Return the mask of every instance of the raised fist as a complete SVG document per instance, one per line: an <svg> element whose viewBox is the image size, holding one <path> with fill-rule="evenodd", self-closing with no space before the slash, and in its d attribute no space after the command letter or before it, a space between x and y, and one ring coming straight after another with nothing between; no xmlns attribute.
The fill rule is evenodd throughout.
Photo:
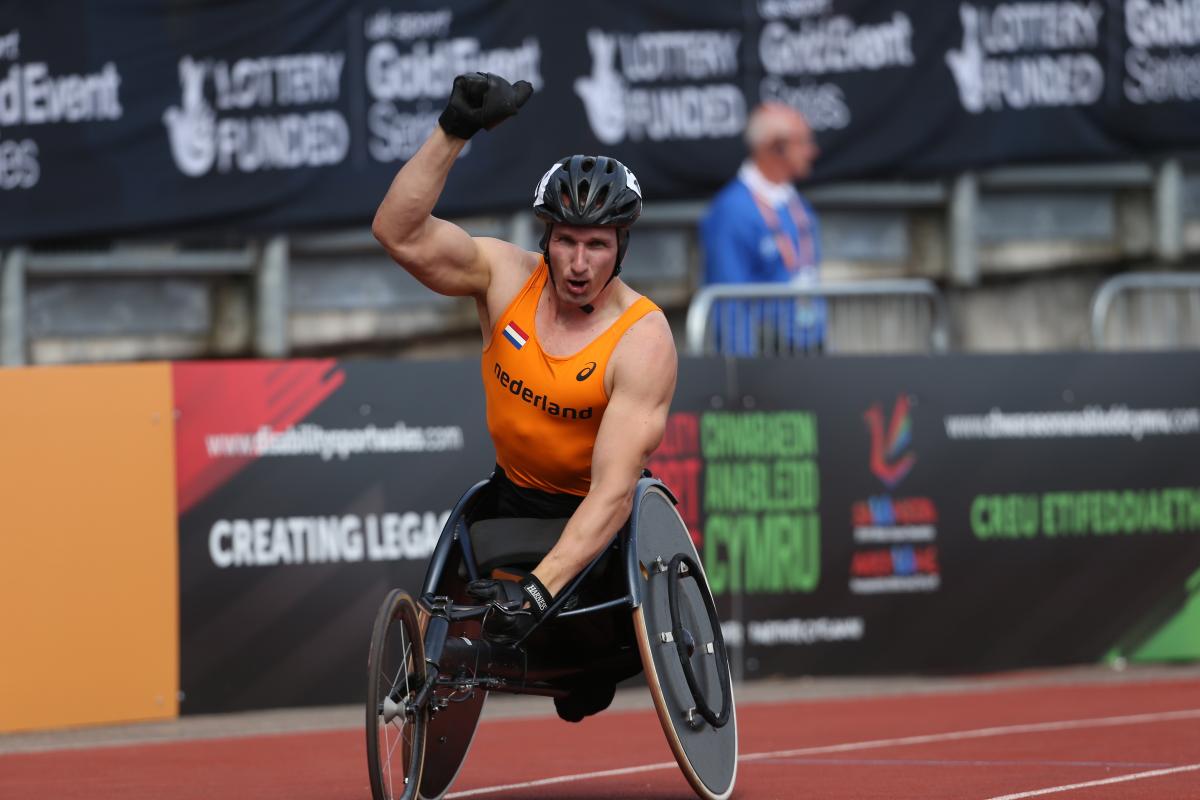
<svg viewBox="0 0 1200 800"><path fill-rule="evenodd" d="M478 72L456 76L448 103L439 118L439 124L450 135L467 140L483 127L490 130L509 117L514 116L529 98L533 90L531 84L524 80L511 84L503 78L489 73Z"/></svg>

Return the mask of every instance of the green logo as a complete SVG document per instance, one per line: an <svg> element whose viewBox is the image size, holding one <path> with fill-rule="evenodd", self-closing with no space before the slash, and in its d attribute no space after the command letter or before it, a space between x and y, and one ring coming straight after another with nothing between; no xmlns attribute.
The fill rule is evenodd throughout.
<svg viewBox="0 0 1200 800"><path fill-rule="evenodd" d="M700 429L701 451L704 457L704 566L713 593L743 592L749 594L813 592L820 581L820 495L816 419L810 412L781 412L707 413L702 416Z"/></svg>

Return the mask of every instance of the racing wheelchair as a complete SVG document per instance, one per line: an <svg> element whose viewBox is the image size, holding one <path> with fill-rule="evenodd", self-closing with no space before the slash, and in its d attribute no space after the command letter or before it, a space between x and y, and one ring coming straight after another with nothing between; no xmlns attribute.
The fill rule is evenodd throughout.
<svg viewBox="0 0 1200 800"><path fill-rule="evenodd" d="M471 579L505 576L505 569L532 569L557 540L567 520L473 519L472 508L488 481L478 482L462 496L447 521L430 561L420 597L415 601L401 589L391 590L376 615L369 652L366 721L368 769L374 800L436 800L446 795L468 754L487 693L498 692L564 698L590 680L615 682L643 670L660 722L683 775L704 800L726 800L733 790L737 766L737 729L728 658L711 593L687 528L675 509L675 498L661 481L646 477L637 484L631 517L604 551L557 596L541 620L516 641L502 641L482 635L486 616L504 609L471 597L465 589Z"/></svg>

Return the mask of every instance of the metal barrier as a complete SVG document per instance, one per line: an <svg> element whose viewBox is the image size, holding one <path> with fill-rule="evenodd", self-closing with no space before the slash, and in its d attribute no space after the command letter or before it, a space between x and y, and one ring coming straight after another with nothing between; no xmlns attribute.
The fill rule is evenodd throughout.
<svg viewBox="0 0 1200 800"><path fill-rule="evenodd" d="M946 352L949 345L948 312L944 297L933 282L921 279L807 285L777 284L712 285L699 291L691 302L687 317L687 345L691 355L721 354L726 355L789 356L856 353ZM809 322L824 317L819 336Z"/></svg>
<svg viewBox="0 0 1200 800"><path fill-rule="evenodd" d="M418 336L429 339L469 327L470 307L449 303L433 309L427 291L414 283L411 297L406 282L380 279L371 270L379 263L379 273L395 269L363 224L351 230L270 237L220 249L191 251L182 244L129 242L102 253L55 252L12 242L0 254L0 367L36 360L37 329L26 321L50 318L31 314L31 297L43 297L47 286L71 286L110 279L211 278L239 325L245 316L253 326L253 341L227 351L200 340L195 355L221 356L245 351L264 357L283 357L295 349L351 347ZM1103 258L1140 257L1150 250L1161 263L1184 259L1195 228L1196 155L1113 164L1070 164L1000 167L938 180L840 183L806 187L805 194L819 210L909 210L907 251L895 261L923 264L921 274L937 276L949 285L971 287L982 279L979 250L993 215L985 201L1004 193L1092 189L1111 194L1116 208L1111 226L1114 245ZM821 349L831 352L942 351L948 340L944 302L937 298L869 296L873 286L897 286L864 282L849 290L824 285L812 291L783 290L798 301L819 301L828 318ZM707 207L708 200L648 203L639 225L680 238L673 248L648 251L646 271L639 273L638 254L630 259L627 275L671 311L690 299L700 258L695 226ZM542 228L525 208L508 215L497 214L461 222L475 235L497 236L535 250ZM140 343L128 357L118 350L113 358L159 357L156 341L172 332L117 331L115 322L107 327ZM776 337L757 346L796 352L797 339ZM1195 319L1195 313L1176 301L1161 317ZM841 255L842 261L872 263L871 255ZM130 294L128 305L140 320L154 316L138 314L138 295ZM794 304L788 311L767 312L792 320L800 308ZM360 302L367 284L385 289ZM54 313L70 316L67 302ZM90 351L84 360L105 358ZM868 235L858 222L857 237ZM214 332L222 324L213 313ZM1132 314L1121 301L1116 309Z"/></svg>
<svg viewBox="0 0 1200 800"><path fill-rule="evenodd" d="M0 366L15 366L27 363L25 298L28 279L80 279L212 277L227 275L252 275L255 282L255 354L262 357L282 357L287 355L287 281L288 259L286 236L275 235L261 243L253 242L235 250L214 250L183 251L171 246L149 246L93 252L36 252L24 247L16 247L8 251L0 262Z"/></svg>
<svg viewBox="0 0 1200 800"><path fill-rule="evenodd" d="M1091 305L1092 348L1099 350L1132 349L1172 349L1184 347L1200 347L1200 273L1166 272L1138 272L1119 275L1106 281L1094 293Z"/></svg>

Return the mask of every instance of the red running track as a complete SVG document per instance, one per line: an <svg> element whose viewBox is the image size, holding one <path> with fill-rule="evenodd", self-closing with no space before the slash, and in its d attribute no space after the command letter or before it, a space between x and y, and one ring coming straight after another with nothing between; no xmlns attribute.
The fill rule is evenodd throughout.
<svg viewBox="0 0 1200 800"><path fill-rule="evenodd" d="M990 689L854 699L789 701L738 705L741 762L734 798L887 798L964 798L1020 800L1029 796L1079 800L1200 798L1200 679ZM0 755L0 799L222 800L229 798L305 800L369 800L362 732L358 729ZM694 796L674 764L653 711L610 711L575 725L544 717L485 721L450 798L597 800L604 798L688 799Z"/></svg>

